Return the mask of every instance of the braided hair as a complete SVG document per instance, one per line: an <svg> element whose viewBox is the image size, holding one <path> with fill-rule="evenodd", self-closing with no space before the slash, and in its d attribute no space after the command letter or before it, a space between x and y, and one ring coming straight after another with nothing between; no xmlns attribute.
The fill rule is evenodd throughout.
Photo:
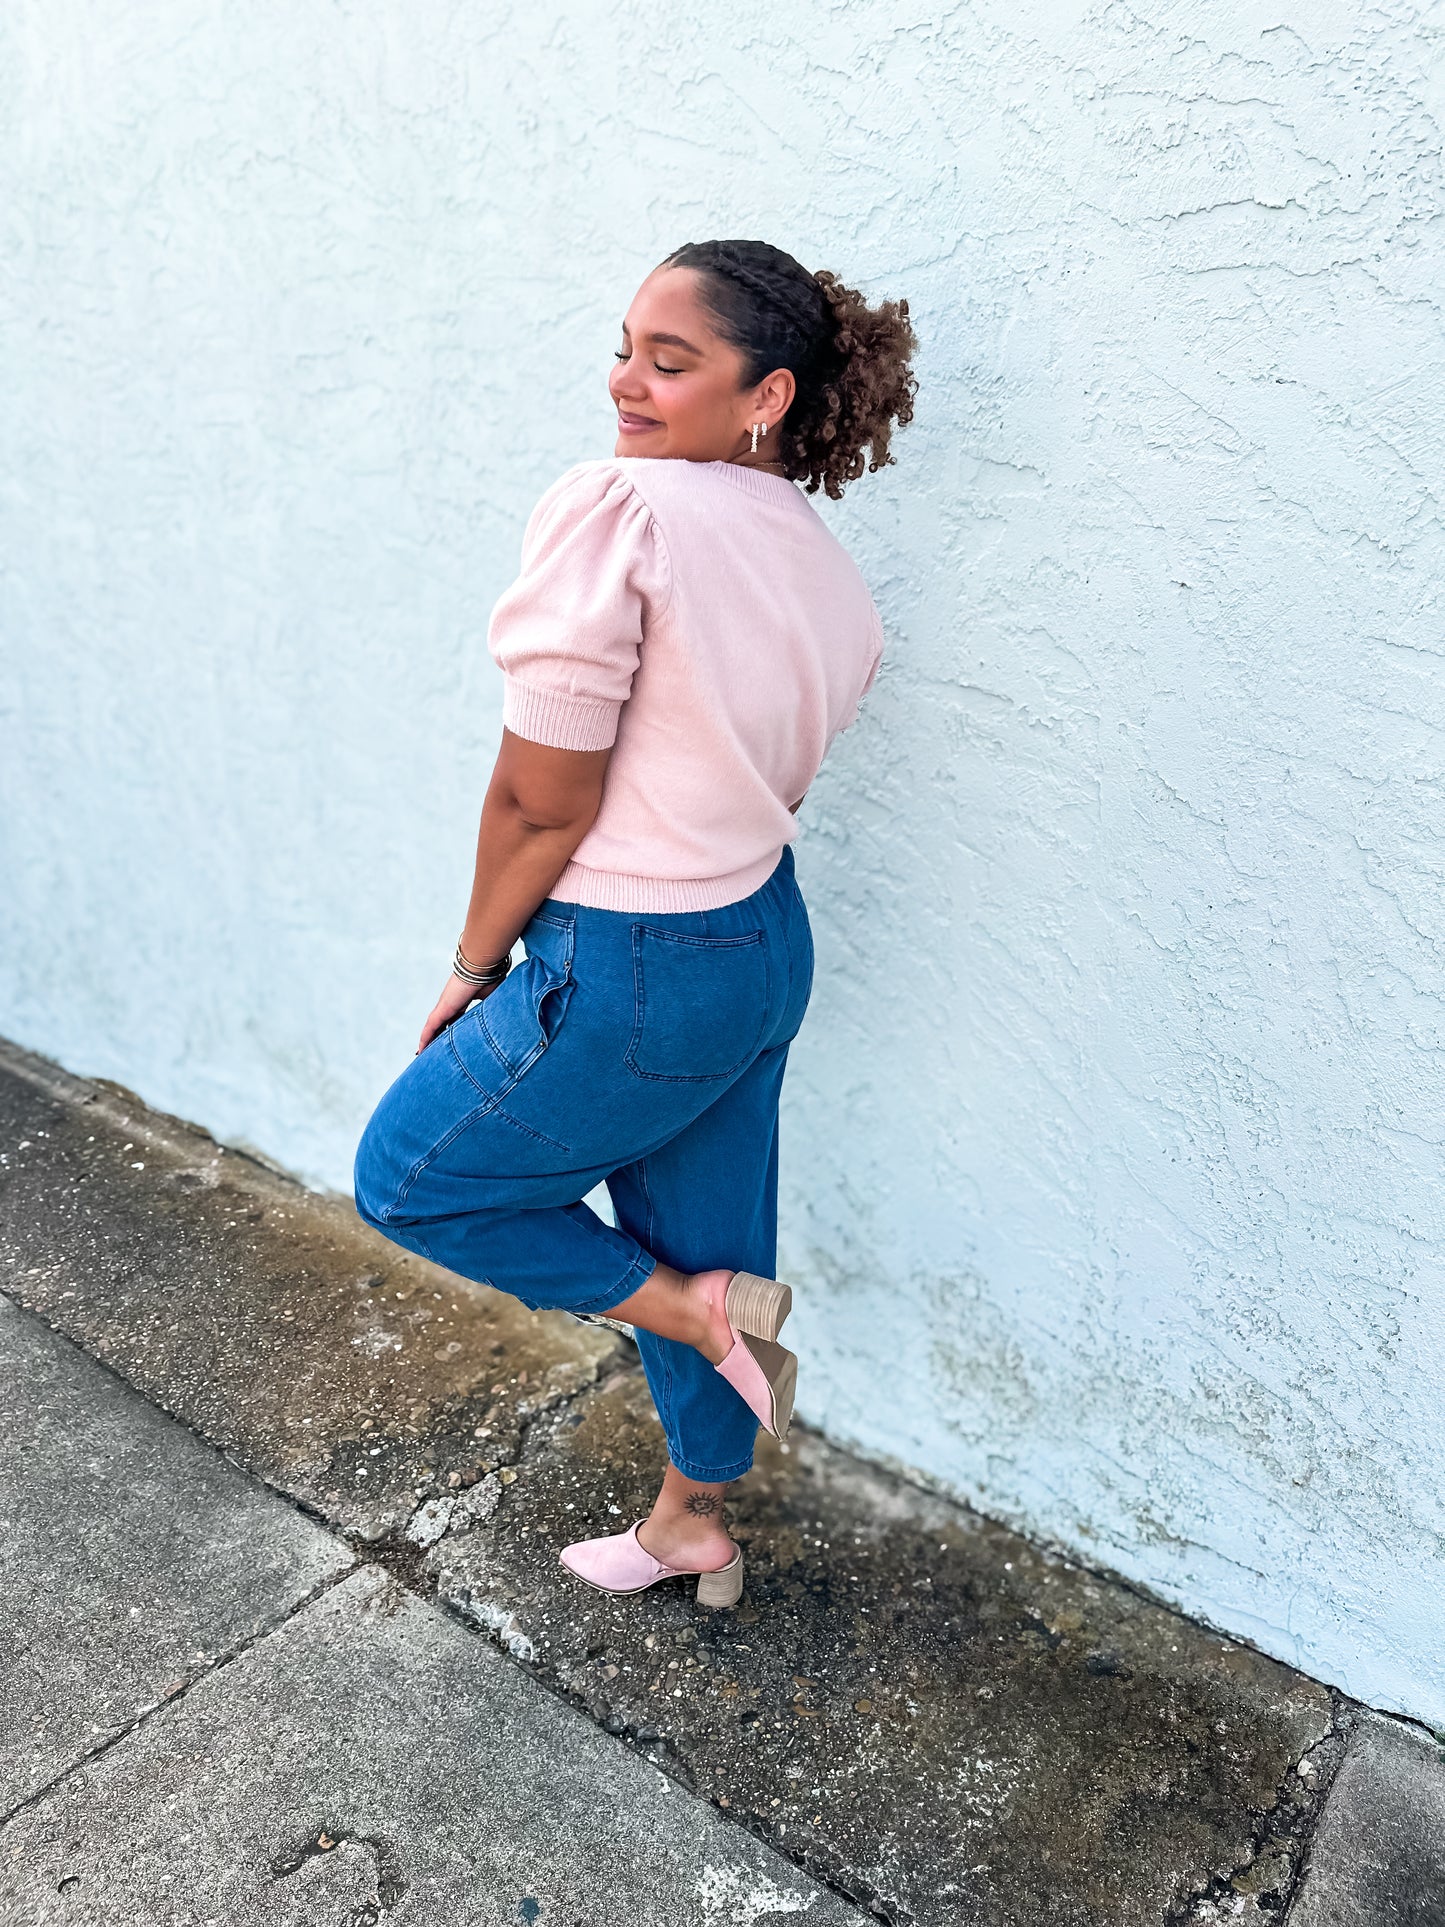
<svg viewBox="0 0 1445 1927"><path fill-rule="evenodd" d="M891 463L890 442L893 427L911 421L917 385L908 360L917 345L906 299L882 302L875 308L826 269L811 273L789 254L760 241L734 240L685 244L667 256L662 266L692 268L700 274L704 302L724 338L742 351L745 361L744 386L753 386L778 367L791 370L797 394L777 430L776 452L788 477L837 500L846 483Z"/></svg>

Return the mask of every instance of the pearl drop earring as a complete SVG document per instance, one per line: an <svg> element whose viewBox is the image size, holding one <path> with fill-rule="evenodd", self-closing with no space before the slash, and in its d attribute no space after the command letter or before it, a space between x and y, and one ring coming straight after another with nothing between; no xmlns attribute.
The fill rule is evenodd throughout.
<svg viewBox="0 0 1445 1927"><path fill-rule="evenodd" d="M755 422L752 426L751 433L751 453L756 454L758 449L759 435L765 436L768 431L767 424Z"/></svg>

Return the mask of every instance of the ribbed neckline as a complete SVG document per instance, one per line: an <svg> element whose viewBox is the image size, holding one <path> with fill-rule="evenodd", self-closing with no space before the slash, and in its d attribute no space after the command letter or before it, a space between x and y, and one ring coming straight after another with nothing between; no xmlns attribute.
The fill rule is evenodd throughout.
<svg viewBox="0 0 1445 1927"><path fill-rule="evenodd" d="M795 483L784 476L722 460L695 462L685 458L673 458L613 456L612 460L620 463L669 460L716 473L725 481L757 499L778 502L791 499L808 505L803 492Z"/></svg>
<svg viewBox="0 0 1445 1927"><path fill-rule="evenodd" d="M714 461L696 465L717 471L722 478L747 493L764 500L803 499L797 484L785 476L727 461Z"/></svg>

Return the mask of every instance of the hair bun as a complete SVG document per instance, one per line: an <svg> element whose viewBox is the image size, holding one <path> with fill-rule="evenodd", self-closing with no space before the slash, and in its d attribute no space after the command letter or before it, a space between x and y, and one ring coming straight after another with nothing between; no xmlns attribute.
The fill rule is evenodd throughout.
<svg viewBox="0 0 1445 1927"><path fill-rule="evenodd" d="M893 462L890 445L893 428L911 421L917 386L909 361L917 346L906 299L886 300L874 307L829 270L809 271L784 251L756 241L715 241L683 245L667 257L663 265L695 269L702 277L706 302L725 338L741 349L746 359L745 385L753 385L781 366L795 375L796 397L778 427L777 452L789 477L837 499L848 481Z"/></svg>

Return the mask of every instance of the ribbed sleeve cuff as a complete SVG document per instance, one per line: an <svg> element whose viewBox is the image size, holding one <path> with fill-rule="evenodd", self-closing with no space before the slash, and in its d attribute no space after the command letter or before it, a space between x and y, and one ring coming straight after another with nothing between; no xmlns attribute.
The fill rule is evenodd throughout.
<svg viewBox="0 0 1445 1927"><path fill-rule="evenodd" d="M588 751L612 747L616 737L621 703L530 687L506 676L504 690L503 725L515 735L537 744L571 750Z"/></svg>

